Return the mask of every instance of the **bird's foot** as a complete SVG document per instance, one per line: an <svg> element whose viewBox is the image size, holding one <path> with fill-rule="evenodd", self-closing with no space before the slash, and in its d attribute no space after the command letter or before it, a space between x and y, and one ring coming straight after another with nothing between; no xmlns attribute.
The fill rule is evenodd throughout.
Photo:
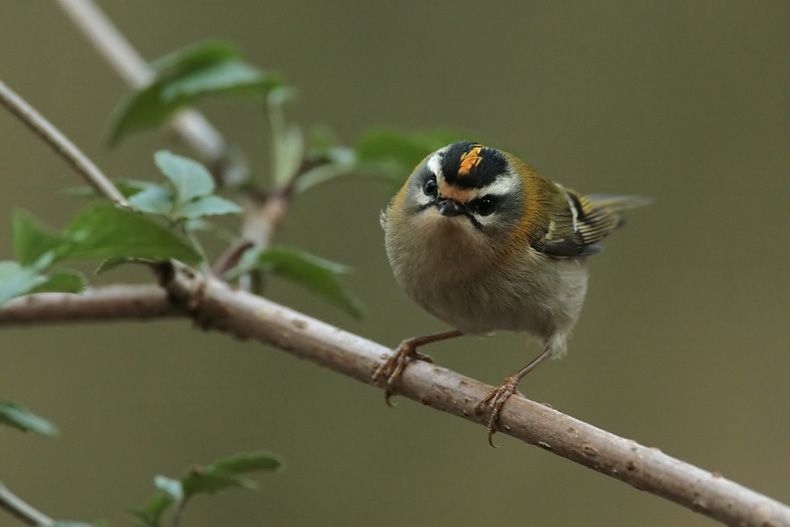
<svg viewBox="0 0 790 527"><path fill-rule="evenodd" d="M394 405L391 402L391 398L395 393L395 386L400 379L407 365L413 360L419 360L431 363L434 362L429 356L416 352L417 344L419 339L407 339L402 342L394 352L376 369L371 378L371 383L376 384L382 379L386 379L385 392L385 401L389 407Z"/></svg>
<svg viewBox="0 0 790 527"><path fill-rule="evenodd" d="M517 390L520 379L515 376L512 376L505 379L501 385L492 389L484 398L475 405L474 411L477 415L483 413L483 407L487 406L490 412L487 424L489 444L496 449L496 445L493 442L493 437L497 430L498 422L503 406L510 396L515 393L521 395Z"/></svg>

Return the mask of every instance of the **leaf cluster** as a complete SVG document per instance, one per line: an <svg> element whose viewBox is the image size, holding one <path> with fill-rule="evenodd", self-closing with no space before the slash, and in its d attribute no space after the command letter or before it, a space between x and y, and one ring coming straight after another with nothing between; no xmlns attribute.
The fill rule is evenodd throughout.
<svg viewBox="0 0 790 527"><path fill-rule="evenodd" d="M134 134L163 126L178 112L209 95L238 96L259 104L265 116L272 144L271 176L269 183L230 180L210 171L198 161L163 150L153 156L165 181L124 180L115 184L128 201L129 207L96 200L74 215L61 231L49 228L25 210L14 211L11 222L15 260L0 261L0 306L18 296L46 292L81 293L87 286L87 276L66 266L85 261L100 261L96 273L104 272L126 262L161 263L177 260L207 269L210 262L196 233L213 229L209 220L216 216L242 213L241 207L226 195L232 192L258 195L277 194L291 198L341 176L358 175L378 177L399 184L425 156L448 143L465 138L461 133L445 130L415 133L377 127L362 134L352 146L344 146L327 128L315 127L306 135L300 127L286 118L285 107L297 94L280 75L262 70L243 61L237 49L224 42L206 42L180 49L150 64L151 81L122 100L112 117L106 142L112 147ZM276 245L248 248L222 278L233 281L269 273L293 281L358 318L364 315L362 303L340 280L351 269L296 248ZM253 452L225 458L205 467L195 467L179 478L155 477L156 494L146 506L132 512L141 526L158 527L164 514L174 506L176 520L192 497L232 488L255 489L256 483L242 475L252 472L273 471L282 467L282 459L268 452ZM0 425L50 436L58 434L54 424L14 403L0 400ZM71 193L95 197L91 189L75 189ZM86 526L82 523L57 522L58 526Z"/></svg>
<svg viewBox="0 0 790 527"><path fill-rule="evenodd" d="M213 494L219 491L235 488L254 490L258 488L258 483L242 475L255 472L273 472L283 468L284 462L280 456L266 451L256 451L257 452L242 453L221 459L208 466L194 466L179 478L175 479L160 475L155 477L154 484L158 490L153 497L144 507L130 511L140 527L159 527L162 517L174 505L177 509L176 514L180 515L190 499L200 494Z"/></svg>

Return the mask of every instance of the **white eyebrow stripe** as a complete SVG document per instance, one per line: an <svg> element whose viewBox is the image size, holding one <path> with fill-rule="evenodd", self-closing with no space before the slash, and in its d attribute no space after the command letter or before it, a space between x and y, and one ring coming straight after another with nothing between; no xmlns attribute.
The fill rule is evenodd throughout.
<svg viewBox="0 0 790 527"><path fill-rule="evenodd" d="M436 153L428 160L427 165L430 171L439 179L443 179L443 174L441 168L441 162L442 150Z"/></svg>
<svg viewBox="0 0 790 527"><path fill-rule="evenodd" d="M479 196L492 195L505 195L514 192L518 187L518 176L514 175L509 175L502 174L494 182L481 188L479 191Z"/></svg>

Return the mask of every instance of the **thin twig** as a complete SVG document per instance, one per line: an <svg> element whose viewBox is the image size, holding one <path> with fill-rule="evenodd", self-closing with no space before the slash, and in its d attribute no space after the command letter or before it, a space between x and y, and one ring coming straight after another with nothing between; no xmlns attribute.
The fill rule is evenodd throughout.
<svg viewBox="0 0 790 527"><path fill-rule="evenodd" d="M12 492L0 481L0 507L27 525L36 526L51 526L55 524L54 520L38 510L20 498Z"/></svg>
<svg viewBox="0 0 790 527"><path fill-rule="evenodd" d="M128 206L126 199L93 162L88 158L66 137L53 125L0 80L0 103L34 132L89 183L98 193L123 206Z"/></svg>
<svg viewBox="0 0 790 527"><path fill-rule="evenodd" d="M100 53L132 88L138 89L147 85L153 77L147 63L136 50L92 0L57 0L58 4ZM170 123L170 130L191 149L198 154L205 163L222 172L222 177L218 178L218 183L228 183L231 178L235 184L246 178L247 171L245 162L239 156L229 152L228 146L222 136L201 113L193 109L187 109L178 113Z"/></svg>
<svg viewBox="0 0 790 527"><path fill-rule="evenodd" d="M0 310L0 325L62 321L122 319L130 317L143 319L189 312L200 326L228 331L239 337L256 339L368 384L372 373L391 352L389 348L233 287L178 264L176 271L165 275L165 286L182 307L164 308L169 297L151 286L131 286L92 290L83 295L42 294L12 301ZM533 401L514 396L508 400L499 422L500 431L648 492L665 498L726 524L760 527L790 525L790 507L727 479L717 473L706 471L630 440L619 437ZM490 386L433 364L417 361L408 365L398 387L400 395L428 406L485 426L485 417L474 414L474 406L489 390ZM102 302L107 302L107 310L99 309ZM125 296L127 307L119 310ZM63 316L52 316L60 310Z"/></svg>

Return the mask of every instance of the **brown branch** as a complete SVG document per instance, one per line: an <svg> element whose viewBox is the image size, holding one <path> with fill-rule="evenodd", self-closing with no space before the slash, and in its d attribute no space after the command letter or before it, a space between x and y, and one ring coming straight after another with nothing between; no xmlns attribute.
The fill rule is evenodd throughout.
<svg viewBox="0 0 790 527"><path fill-rule="evenodd" d="M184 308L168 307L167 295L149 286L129 286L95 289L83 295L43 294L13 301L0 310L0 325L51 321L104 320L112 318L150 318L188 312L203 327L223 330L242 338L251 338L276 347L368 384L372 373L391 352L389 348L251 294L231 288L226 284L178 264L174 272L165 275L164 284L173 299ZM665 498L726 524L761 527L790 525L790 507L742 486L716 473L706 471L630 440L619 437L533 401L514 396L508 400L500 420L500 431L643 490ZM490 386L433 364L417 361L408 366L399 385L400 395L425 405L485 426L485 419L474 414L474 406L489 390ZM99 308L104 301L107 309Z"/></svg>
<svg viewBox="0 0 790 527"><path fill-rule="evenodd" d="M165 291L160 287L153 285L136 286L128 285L116 285L89 289L79 295L64 293L43 293L25 296L13 299L0 309L0 325L22 325L61 322L73 322L100 321L116 319L148 319L184 315L184 311L170 302Z"/></svg>
<svg viewBox="0 0 790 527"><path fill-rule="evenodd" d="M0 481L0 507L27 525L44 527L54 525L55 521L20 498L12 492Z"/></svg>
<svg viewBox="0 0 790 527"><path fill-rule="evenodd" d="M0 103L34 132L76 171L100 194L121 205L128 206L126 199L92 161L88 158L66 137L53 125L7 86L0 81Z"/></svg>

